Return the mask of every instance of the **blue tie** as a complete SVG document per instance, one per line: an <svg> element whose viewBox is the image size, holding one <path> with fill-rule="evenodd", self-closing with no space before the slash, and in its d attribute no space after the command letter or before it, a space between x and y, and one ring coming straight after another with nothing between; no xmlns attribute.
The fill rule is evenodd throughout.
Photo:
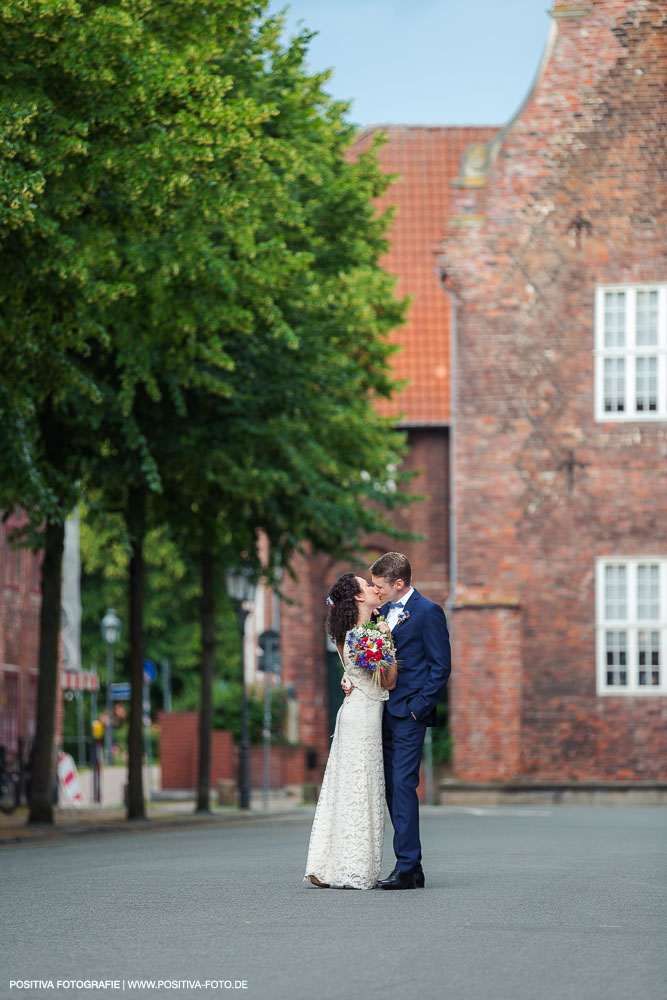
<svg viewBox="0 0 667 1000"><path fill-rule="evenodd" d="M402 608L403 606L402 601L397 601L399 602L389 602L387 603L387 607L388 609L392 609L397 607Z"/></svg>

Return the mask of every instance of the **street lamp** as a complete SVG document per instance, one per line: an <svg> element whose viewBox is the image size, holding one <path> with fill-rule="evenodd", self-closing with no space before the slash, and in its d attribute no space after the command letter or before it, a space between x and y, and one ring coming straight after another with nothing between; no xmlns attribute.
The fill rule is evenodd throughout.
<svg viewBox="0 0 667 1000"><path fill-rule="evenodd" d="M107 656L107 678L106 701L107 723L104 734L105 761L107 765L111 764L112 731L113 725L113 707L112 690L114 667L114 647L120 636L121 628L121 622L114 609L108 609L100 624L102 638L106 644Z"/></svg>
<svg viewBox="0 0 667 1000"><path fill-rule="evenodd" d="M228 594L233 603L238 622L241 647L241 689L242 693L241 714L241 734L239 764L239 808L249 810L250 804L249 757L248 710L245 677L244 648L245 622L253 602L255 589L255 575L249 567L229 569L225 575Z"/></svg>

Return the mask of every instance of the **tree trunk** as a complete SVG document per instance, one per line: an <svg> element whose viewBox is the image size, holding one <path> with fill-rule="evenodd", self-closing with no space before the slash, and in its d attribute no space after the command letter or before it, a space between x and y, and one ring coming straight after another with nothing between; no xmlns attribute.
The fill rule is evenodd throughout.
<svg viewBox="0 0 667 1000"><path fill-rule="evenodd" d="M127 521L131 542L131 554L129 572L129 623L131 692L130 709L127 819L146 819L142 780L143 735L144 636L143 623L144 560L143 549L145 526L145 494L139 490L130 490Z"/></svg>
<svg viewBox="0 0 667 1000"><path fill-rule="evenodd" d="M36 727L32 764L29 823L54 823L53 796L55 768L54 763L54 742L59 674L58 669L61 614L62 566L64 544L64 523L47 520L45 530L45 546L41 582L41 598L39 648L39 671Z"/></svg>
<svg viewBox="0 0 667 1000"><path fill-rule="evenodd" d="M198 791L196 812L210 812L211 737L212 723L212 681L214 669L215 645L214 571L214 558L207 552L203 552L201 558L201 604L200 608L201 620L201 694L199 728L199 748Z"/></svg>

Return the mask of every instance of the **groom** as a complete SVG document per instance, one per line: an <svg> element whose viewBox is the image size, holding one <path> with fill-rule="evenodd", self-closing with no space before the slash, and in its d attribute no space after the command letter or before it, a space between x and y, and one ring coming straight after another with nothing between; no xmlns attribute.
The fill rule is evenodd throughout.
<svg viewBox="0 0 667 1000"><path fill-rule="evenodd" d="M399 666L396 686L390 693L383 716L383 751L387 803L394 830L393 845L397 863L390 875L377 883L381 889L411 889L425 886L419 831L419 805L417 791L422 750L427 726L437 725L436 706L450 675L451 661L449 637L445 615L441 607L424 597L411 586L411 565L406 556L396 552L389 552L380 557L370 568L373 584L383 604L378 613L384 616L392 632Z"/></svg>

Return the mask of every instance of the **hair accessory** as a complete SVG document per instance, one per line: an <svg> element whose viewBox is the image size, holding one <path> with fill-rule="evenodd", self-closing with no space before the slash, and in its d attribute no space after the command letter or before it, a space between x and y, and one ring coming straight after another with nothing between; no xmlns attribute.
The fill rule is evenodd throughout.
<svg viewBox="0 0 667 1000"><path fill-rule="evenodd" d="M330 607L334 607L334 603L330 597L328 595L326 599L326 604Z"/></svg>

